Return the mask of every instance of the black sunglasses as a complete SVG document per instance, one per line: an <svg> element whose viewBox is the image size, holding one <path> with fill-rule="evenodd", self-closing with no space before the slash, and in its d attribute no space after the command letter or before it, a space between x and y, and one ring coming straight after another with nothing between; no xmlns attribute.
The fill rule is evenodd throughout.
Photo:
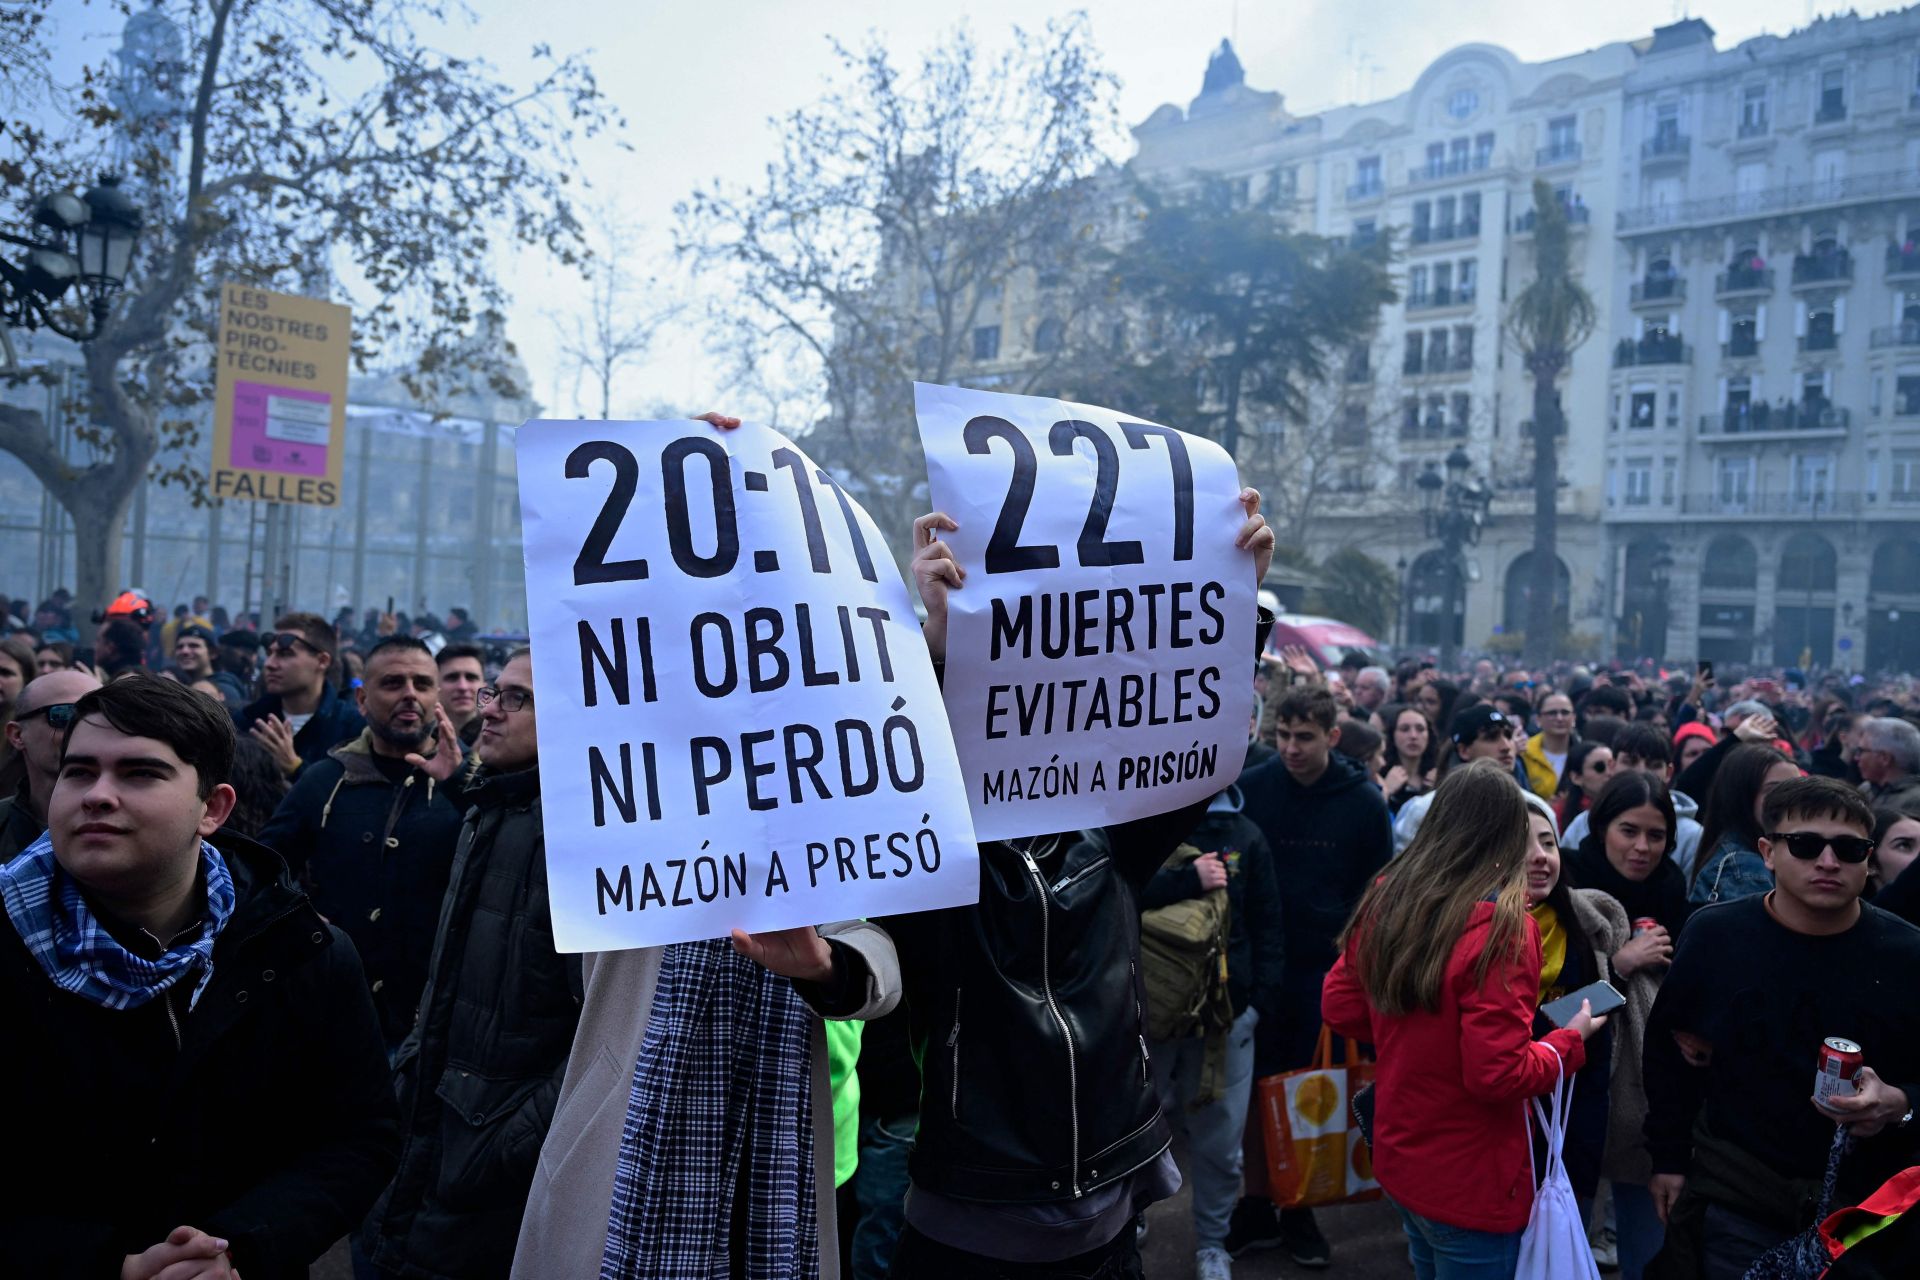
<svg viewBox="0 0 1920 1280"><path fill-rule="evenodd" d="M298 645L317 655L322 651L297 634L289 632L283 632L270 635L265 638L265 643L268 648L290 649Z"/></svg>
<svg viewBox="0 0 1920 1280"><path fill-rule="evenodd" d="M1783 845L1794 858L1804 861L1814 861L1830 846L1840 863L1857 864L1865 861L1876 847L1876 842L1870 838L1852 835L1831 837L1814 832L1772 833L1767 838L1777 845Z"/></svg>
<svg viewBox="0 0 1920 1280"><path fill-rule="evenodd" d="M45 715L51 728L64 729L70 726L76 717L77 703L56 703L19 714L15 717L17 721L23 721L39 715Z"/></svg>

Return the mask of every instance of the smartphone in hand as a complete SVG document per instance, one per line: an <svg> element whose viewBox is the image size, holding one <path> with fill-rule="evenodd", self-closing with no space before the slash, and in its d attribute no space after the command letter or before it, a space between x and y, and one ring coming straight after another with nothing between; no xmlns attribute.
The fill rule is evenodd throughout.
<svg viewBox="0 0 1920 1280"><path fill-rule="evenodd" d="M1603 980L1588 985L1542 1006L1539 1011L1557 1027L1565 1028L1573 1017L1578 1014L1584 1001L1591 1001L1591 1015L1597 1017L1609 1014L1625 1005L1625 997L1609 983Z"/></svg>

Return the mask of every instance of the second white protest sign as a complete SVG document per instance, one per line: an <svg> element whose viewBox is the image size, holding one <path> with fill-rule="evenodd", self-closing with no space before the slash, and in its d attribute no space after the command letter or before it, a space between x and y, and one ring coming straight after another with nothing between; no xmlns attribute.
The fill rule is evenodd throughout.
<svg viewBox="0 0 1920 1280"><path fill-rule="evenodd" d="M1224 451L1209 441L1093 406L916 383L916 410L929 470L932 505L956 519L961 529L944 536L969 576L950 597L945 696L978 836L994 839L1104 825L1175 809L1218 791L1239 774L1248 737L1256 612L1253 556L1233 545L1244 518L1236 469Z"/></svg>
<svg viewBox="0 0 1920 1280"><path fill-rule="evenodd" d="M978 861L944 709L909 597L879 530L848 494L782 435L758 426L723 432L700 422L625 423L530 421L517 435L546 851L556 944L564 951L617 949L719 936L736 926L756 931L972 903L978 894Z"/></svg>

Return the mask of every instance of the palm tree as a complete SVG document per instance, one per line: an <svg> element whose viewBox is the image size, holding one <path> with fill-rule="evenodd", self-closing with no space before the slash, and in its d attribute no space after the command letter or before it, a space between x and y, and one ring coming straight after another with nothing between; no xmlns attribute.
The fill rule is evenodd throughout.
<svg viewBox="0 0 1920 1280"><path fill-rule="evenodd" d="M1515 296L1505 324L1533 382L1533 449L1534 529L1523 661L1538 666L1552 661L1556 642L1558 442L1562 424L1556 384L1571 362L1573 352L1592 335L1598 316L1593 298L1575 278L1570 264L1568 215L1565 207L1545 181L1534 181L1535 228L1535 277Z"/></svg>

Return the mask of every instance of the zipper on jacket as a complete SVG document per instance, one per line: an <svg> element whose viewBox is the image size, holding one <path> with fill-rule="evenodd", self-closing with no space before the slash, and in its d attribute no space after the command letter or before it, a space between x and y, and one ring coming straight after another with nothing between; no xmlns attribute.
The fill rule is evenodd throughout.
<svg viewBox="0 0 1920 1280"><path fill-rule="evenodd" d="M1058 894L1066 888L1108 865L1111 859L1109 855L1102 855L1093 862L1058 880L1051 887L1053 893Z"/></svg>
<svg viewBox="0 0 1920 1280"><path fill-rule="evenodd" d="M175 1042L177 1052L183 1048L183 1039L179 1024L172 1000L172 990L161 992L163 1006L166 1012Z"/></svg>
<svg viewBox="0 0 1920 1280"><path fill-rule="evenodd" d="M947 1043L952 1052L951 1117L957 1120L958 1082L959 1076L959 1041L961 1026L960 1020L962 989L957 987L955 991L954 1017Z"/></svg>
<svg viewBox="0 0 1920 1280"><path fill-rule="evenodd" d="M1141 1053L1142 1073L1143 1086L1151 1084L1150 1065L1150 1056L1143 1029L1144 1019L1140 1003L1136 961L1130 954L1129 959L1130 989L1135 1006L1137 1037Z"/></svg>
<svg viewBox="0 0 1920 1280"><path fill-rule="evenodd" d="M1050 922L1047 895L1048 887L1031 853L1024 849L1019 851L1036 885L1041 911L1042 937L1042 987L1046 1005L1062 1033L1066 1048L1069 1074L1069 1091L1071 1142L1070 1182L1072 1195L1077 1198L1082 1194L1078 1181L1079 1147L1077 1068L1072 1033L1056 1002L1050 980Z"/></svg>

